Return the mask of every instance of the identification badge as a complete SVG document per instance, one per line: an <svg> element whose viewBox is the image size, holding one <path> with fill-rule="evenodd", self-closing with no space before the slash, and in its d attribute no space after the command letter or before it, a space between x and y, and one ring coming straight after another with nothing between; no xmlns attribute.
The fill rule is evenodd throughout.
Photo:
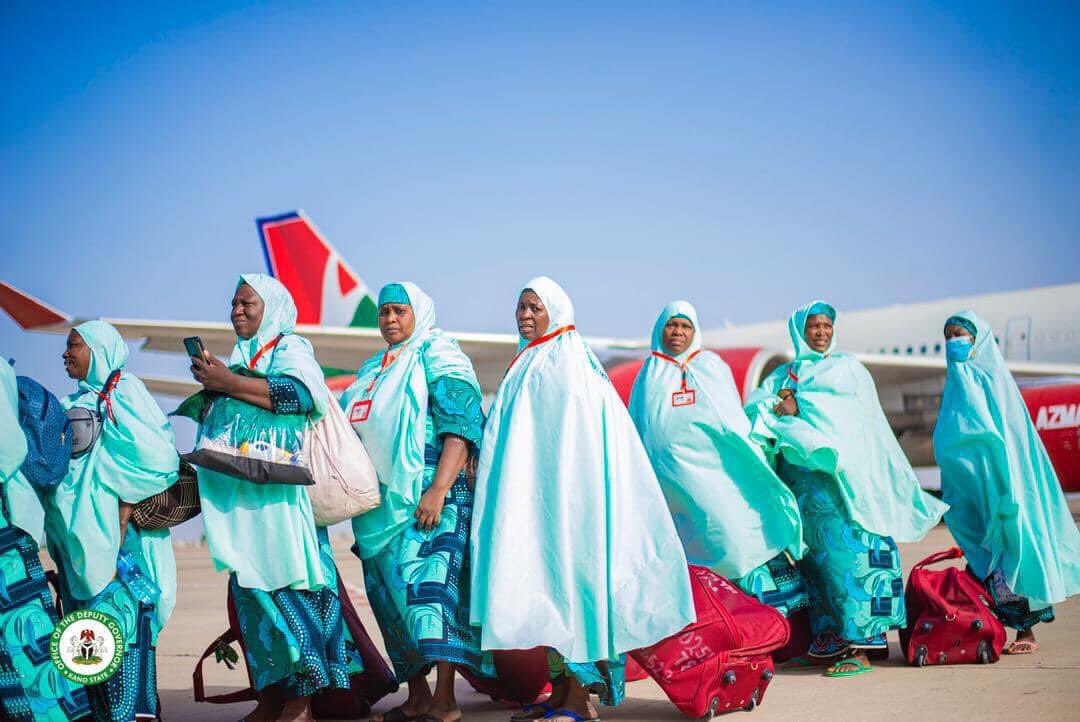
<svg viewBox="0 0 1080 722"><path fill-rule="evenodd" d="M370 414L372 404L372 400L363 400L355 403L352 407L350 414L350 423L358 423L366 421Z"/></svg>
<svg viewBox="0 0 1080 722"><path fill-rule="evenodd" d="M688 406L696 403L696 394L694 389L686 389L688 390L679 391L672 393L672 406L675 407Z"/></svg>

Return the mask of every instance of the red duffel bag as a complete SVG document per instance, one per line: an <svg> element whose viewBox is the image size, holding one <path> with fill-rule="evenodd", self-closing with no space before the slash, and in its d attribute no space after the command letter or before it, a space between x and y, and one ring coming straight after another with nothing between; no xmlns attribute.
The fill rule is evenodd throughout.
<svg viewBox="0 0 1080 722"><path fill-rule="evenodd" d="M992 611L992 602L986 590L976 577L965 569L957 567L936 570L926 569L930 565L964 556L960 548L955 547L932 555L913 566L905 592L908 626L900 632L901 645L910 664L919 666L943 664L986 663L999 661L1006 639L1005 628Z"/></svg>
<svg viewBox="0 0 1080 722"><path fill-rule="evenodd" d="M648 647L635 651L630 654L661 687L680 712L689 717L710 718L717 713L754 708L760 703L775 671L771 653L787 644L790 632L788 621L778 610L759 602L726 579L702 567L689 566L697 620L679 633Z"/></svg>

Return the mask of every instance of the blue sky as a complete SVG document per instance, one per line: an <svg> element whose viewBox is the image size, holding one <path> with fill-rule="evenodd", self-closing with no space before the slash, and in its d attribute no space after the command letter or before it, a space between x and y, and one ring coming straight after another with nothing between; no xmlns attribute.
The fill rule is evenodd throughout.
<svg viewBox="0 0 1080 722"><path fill-rule="evenodd" d="M515 292L527 278L542 272L561 280L576 303L579 328L594 335L646 336L661 305L678 296L695 301L705 326L780 318L808 298L825 297L845 309L1075 281L1080 275L1080 14L1075 3L452 3L108 3L8 3L0 7L0 214L0 277L78 315L222 320L238 272L264 269L252 218L303 207L371 286L402 278L416 281L436 299L440 324L449 329L511 331ZM0 320L0 352L60 391L70 388L60 367L61 338L23 334L5 317ZM131 361L134 371L184 368L142 353Z"/></svg>

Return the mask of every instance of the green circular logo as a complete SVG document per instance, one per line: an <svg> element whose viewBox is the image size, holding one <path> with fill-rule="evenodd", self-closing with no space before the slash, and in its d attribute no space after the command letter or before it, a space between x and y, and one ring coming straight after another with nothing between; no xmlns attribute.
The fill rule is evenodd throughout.
<svg viewBox="0 0 1080 722"><path fill-rule="evenodd" d="M85 685L99 684L111 678L122 664L124 645L123 633L118 622L114 617L96 610L85 609L75 611L64 616L55 627L50 637L50 656L53 664L68 680Z"/></svg>

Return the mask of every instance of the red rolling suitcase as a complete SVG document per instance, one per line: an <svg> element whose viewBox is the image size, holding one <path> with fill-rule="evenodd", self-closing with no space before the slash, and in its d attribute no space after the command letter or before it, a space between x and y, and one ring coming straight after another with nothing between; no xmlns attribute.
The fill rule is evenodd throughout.
<svg viewBox="0 0 1080 722"><path fill-rule="evenodd" d="M954 548L931 555L913 567L905 592L908 626L900 632L901 645L910 664L919 666L943 664L986 663L999 661L1006 640L1005 628L992 611L992 600L980 581L967 570L957 567L935 570L926 569L929 565L963 557L962 549Z"/></svg>
<svg viewBox="0 0 1080 722"><path fill-rule="evenodd" d="M697 621L678 633L649 647L634 651L631 655L663 689L671 701L685 716L710 719L715 713L754 708L761 700L775 672L770 654L787 643L790 632L788 623L783 614L747 595L726 579L702 567L691 566L690 570Z"/></svg>

